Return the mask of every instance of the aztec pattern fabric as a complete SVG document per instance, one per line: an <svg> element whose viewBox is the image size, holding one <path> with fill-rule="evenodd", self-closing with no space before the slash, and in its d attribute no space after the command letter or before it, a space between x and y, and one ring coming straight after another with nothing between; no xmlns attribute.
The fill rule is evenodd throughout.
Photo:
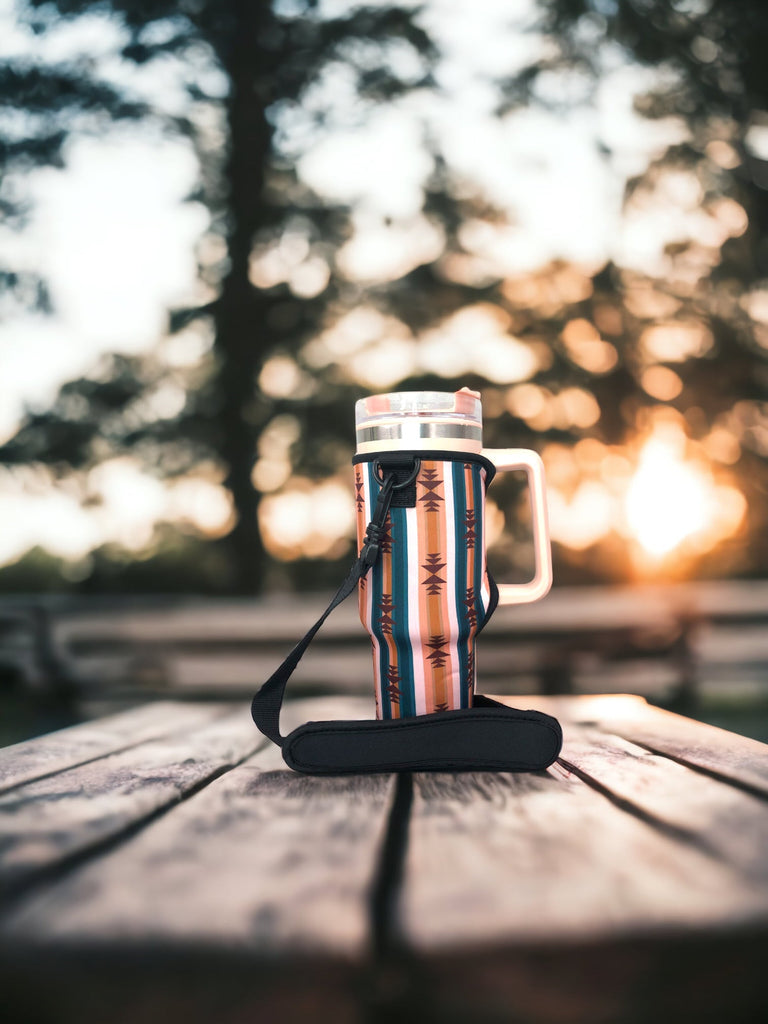
<svg viewBox="0 0 768 1024"><path fill-rule="evenodd" d="M478 460L432 458L424 452L415 484L414 507L391 507L378 561L359 585L360 617L372 639L377 718L382 719L401 718L471 707L475 680L475 636L495 604L495 587L486 570L484 531L486 467ZM359 549L380 489L374 458L354 465Z"/></svg>

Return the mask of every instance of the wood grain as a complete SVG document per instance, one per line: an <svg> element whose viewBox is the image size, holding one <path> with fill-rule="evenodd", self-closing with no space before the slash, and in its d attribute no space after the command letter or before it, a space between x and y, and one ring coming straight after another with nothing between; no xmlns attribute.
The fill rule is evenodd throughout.
<svg viewBox="0 0 768 1024"><path fill-rule="evenodd" d="M544 774L416 775L413 805L393 803L393 778L380 776L315 779L288 772L277 748L267 743L237 764L260 741L245 708L164 741L148 741L14 788L0 799L9 842L2 870L28 886L0 915L0 990L12 1020L60 1020L63 1024L134 1021L238 1024L252 1019L409 1020L495 1024L510 1020L556 1024L673 1024L686 1019L721 1021L761 1019L768 936L768 805L759 786L765 747L652 709L639 697L613 696L575 698L509 698L509 704L557 713L565 729L563 761ZM283 713L283 732L309 719L371 717L372 700L333 698L290 703ZM388 878L402 946L392 960L392 945L372 948L372 892L382 877ZM382 852L396 830L398 806L405 846L402 889L394 861L381 873ZM631 739L633 729L670 754ZM692 770L684 758L705 762Z"/></svg>
<svg viewBox="0 0 768 1024"><path fill-rule="evenodd" d="M368 902L380 854L392 789L392 777L378 776L315 779L295 774L284 767L279 750L271 744L114 849L31 895L0 926L2 940L16 942L128 944L194 947L202 943L256 949L273 956L282 953L340 955L359 959L366 954L370 933ZM319 702L308 702L294 717L326 718Z"/></svg>
<svg viewBox="0 0 768 1024"><path fill-rule="evenodd" d="M36 778L54 773L142 742L175 733L182 733L224 714L228 707L223 704L189 705L164 701L146 705L52 733L0 749L0 792Z"/></svg>
<svg viewBox="0 0 768 1024"><path fill-rule="evenodd" d="M686 846L693 846L732 869L737 876L755 887L756 894L761 898L768 890L768 801L718 779L689 769L676 761L647 750L621 738L586 729L567 735L560 762L616 803Z"/></svg>
<svg viewBox="0 0 768 1024"><path fill-rule="evenodd" d="M609 718L601 724L606 731L615 731L624 738L696 768L713 774L734 784L768 797L768 745L707 724L695 722L682 716L648 706L640 717L615 723Z"/></svg>
<svg viewBox="0 0 768 1024"><path fill-rule="evenodd" d="M17 787L0 797L0 893L6 897L22 884L29 884L34 877L123 833L184 796L223 769L237 764L265 742L255 728L245 708L197 729L189 728L186 735L150 741Z"/></svg>
<svg viewBox="0 0 768 1024"><path fill-rule="evenodd" d="M501 696L496 699L515 707L530 707L552 714L561 719L566 737L569 724L592 725L609 734L614 734L650 750L678 760L692 768L711 773L724 780L760 795L768 796L768 744L655 707L637 695L611 694L570 697L551 697L535 696L515 697Z"/></svg>
<svg viewBox="0 0 768 1024"><path fill-rule="evenodd" d="M621 806L557 765L546 774L523 776L481 774L462 776L417 776L402 905L403 940L420 951L485 944L512 944L553 939L586 941L604 935L645 934L674 930L701 929L768 921L768 891L726 864L638 815L629 801Z"/></svg>

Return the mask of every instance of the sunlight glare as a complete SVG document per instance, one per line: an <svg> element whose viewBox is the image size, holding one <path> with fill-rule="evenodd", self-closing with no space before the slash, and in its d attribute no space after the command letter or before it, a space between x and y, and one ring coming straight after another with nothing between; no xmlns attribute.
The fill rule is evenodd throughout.
<svg viewBox="0 0 768 1024"><path fill-rule="evenodd" d="M638 467L626 491L625 508L628 528L647 554L655 559L662 559L686 543L699 552L707 551L739 528L746 510L746 501L740 492L729 486L718 486L704 469L684 459L680 439L666 433L648 439L641 452Z"/></svg>
<svg viewBox="0 0 768 1024"><path fill-rule="evenodd" d="M674 451L664 441L652 440L646 444L641 455L639 467L627 491L626 506L629 526L646 552L657 557L665 555L674 549L687 537L704 528L707 522L707 494L704 480L690 467L679 461Z"/></svg>

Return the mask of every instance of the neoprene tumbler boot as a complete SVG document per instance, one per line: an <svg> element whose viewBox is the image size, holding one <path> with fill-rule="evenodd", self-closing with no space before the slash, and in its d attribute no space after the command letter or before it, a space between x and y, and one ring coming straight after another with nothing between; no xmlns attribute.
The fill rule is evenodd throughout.
<svg viewBox="0 0 768 1024"><path fill-rule="evenodd" d="M456 393L406 392L371 396L355 403L357 452L354 462L359 549L385 474L394 473L397 479L378 559L359 585L360 617L372 640L377 717L387 719L471 707L475 683L475 638L498 604L522 604L543 598L552 584L552 571L543 465L537 453L524 449L482 449L482 415L480 395L465 389ZM496 471L525 470L530 486L535 564L534 576L528 583L497 585L487 571L485 536L485 493Z"/></svg>

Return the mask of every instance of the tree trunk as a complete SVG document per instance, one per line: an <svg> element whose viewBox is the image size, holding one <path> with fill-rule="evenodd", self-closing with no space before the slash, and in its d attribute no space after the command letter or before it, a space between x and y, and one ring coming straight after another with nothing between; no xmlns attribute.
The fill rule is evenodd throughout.
<svg viewBox="0 0 768 1024"><path fill-rule="evenodd" d="M259 498L251 480L259 430L267 415L257 392L257 376L270 346L259 294L249 280L249 260L254 236L264 219L263 192L266 165L271 152L272 130L264 115L270 70L257 42L271 14L269 4L233 0L232 42L222 57L232 86L226 106L229 151L225 169L229 228L227 240L230 265L223 283L215 317L215 335L218 449L227 469L225 484L233 498L237 521L225 541L233 589L239 593L257 593L263 585L266 556L257 521Z"/></svg>

